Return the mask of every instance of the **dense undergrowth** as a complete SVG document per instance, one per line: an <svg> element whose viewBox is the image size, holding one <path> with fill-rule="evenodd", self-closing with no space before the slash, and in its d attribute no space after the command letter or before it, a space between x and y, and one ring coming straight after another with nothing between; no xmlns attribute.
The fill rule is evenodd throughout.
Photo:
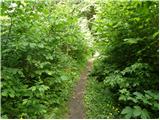
<svg viewBox="0 0 160 120"><path fill-rule="evenodd" d="M6 1L1 3L1 20L3 24L1 24L1 51L2 49L1 72L2 76L1 81L1 90L2 100L1 98L2 106L2 111L1 109L2 118L62 118L66 111L66 101L67 101L73 84L76 79L78 79L80 70L86 62L87 52L87 45L79 28L78 24L78 19L70 7L72 7L64 3L60 3L55 1Z"/></svg>
<svg viewBox="0 0 160 120"><path fill-rule="evenodd" d="M108 118L109 116L107 110L111 108L106 105L110 104L110 100L106 100L110 94L111 101L117 105L120 111L118 116L114 116L114 112L111 118L149 118L159 118L159 77L158 48L158 15L158 1L128 1L124 2L116 1L110 1L106 2L97 4L98 8L96 12L97 13L95 21L93 22L92 31L95 37L96 41L96 46L99 50L101 55L99 57L94 63L94 69L89 79L97 80L89 83L89 88L88 88L90 92L86 91L86 113L89 118ZM106 89L108 94L102 94Z"/></svg>
<svg viewBox="0 0 160 120"><path fill-rule="evenodd" d="M91 77L88 81L85 92L84 104L85 104L86 115L87 119L110 119L119 118L119 115L118 117L120 110L119 112L119 107L117 103L113 101L112 95L102 82L100 83L92 78Z"/></svg>
<svg viewBox="0 0 160 120"><path fill-rule="evenodd" d="M69 2L64 0L32 1L1 1L1 55L1 114L2 118L21 118L25 119L52 118L64 118L67 111L67 102L71 93L72 87L77 79L79 79L79 75L86 62L86 60L91 51L99 51L100 55L94 62L94 68L89 76L84 98L85 109L87 118L107 119L118 118L158 118L159 108L159 85L158 40L159 33L158 28L158 19L159 15L158 10L158 1L151 1L129 0L123 1L97 0L88 2L76 0L69 0ZM92 34L94 47L89 48L84 35L81 31L79 25L80 16L88 20L88 27Z"/></svg>

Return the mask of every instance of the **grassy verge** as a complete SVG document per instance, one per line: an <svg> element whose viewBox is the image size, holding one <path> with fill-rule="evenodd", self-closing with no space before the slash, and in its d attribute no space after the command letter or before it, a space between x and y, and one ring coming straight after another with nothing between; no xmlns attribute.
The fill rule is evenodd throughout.
<svg viewBox="0 0 160 120"><path fill-rule="evenodd" d="M107 92L107 89L105 89L104 85L100 82L97 81L92 78L89 78L88 81L87 86L85 92L84 103L85 101L84 105L85 103L86 117L88 119L107 119L118 118L119 112L119 110L116 104L113 100L111 94Z"/></svg>

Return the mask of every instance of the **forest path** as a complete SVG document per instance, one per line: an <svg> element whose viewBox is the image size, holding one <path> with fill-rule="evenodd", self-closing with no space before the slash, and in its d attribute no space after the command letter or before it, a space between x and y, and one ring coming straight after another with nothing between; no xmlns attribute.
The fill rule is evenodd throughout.
<svg viewBox="0 0 160 120"><path fill-rule="evenodd" d="M94 59L97 57L96 52L94 56L92 57L94 58L90 58L87 63L86 68L84 68L84 69L81 73L79 81L77 81L77 82L73 89L73 94L69 102L69 119L81 119L85 118L85 113L83 100L85 87L87 80L88 75L89 73L92 69ZM93 46L94 37L92 36L91 32L88 27L88 21L86 17L82 17L80 18L79 19L79 23L78 23L80 27L80 29L83 34L85 39L86 39L87 43L88 46L91 47Z"/></svg>
<svg viewBox="0 0 160 120"><path fill-rule="evenodd" d="M69 111L70 109L69 113L70 111L69 115L69 119L83 119L85 118L85 114L83 100L84 92L87 79L88 74L92 69L94 58L92 58L88 60L86 68L83 70L80 76L80 80L78 82L75 86L73 90L74 91L71 99L69 103Z"/></svg>

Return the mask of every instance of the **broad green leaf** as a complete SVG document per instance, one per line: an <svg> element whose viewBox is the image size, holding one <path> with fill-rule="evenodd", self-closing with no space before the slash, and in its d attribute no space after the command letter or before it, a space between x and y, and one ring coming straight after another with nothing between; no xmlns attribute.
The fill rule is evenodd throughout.
<svg viewBox="0 0 160 120"><path fill-rule="evenodd" d="M159 109L159 105L157 101L153 102L153 105L156 110L157 110Z"/></svg>
<svg viewBox="0 0 160 120"><path fill-rule="evenodd" d="M150 118L150 117L147 110L145 109L143 109L141 113L141 117L142 119L146 119Z"/></svg>
<svg viewBox="0 0 160 120"><path fill-rule="evenodd" d="M127 100L127 96L123 95L120 95L119 100L123 100L126 101Z"/></svg>
<svg viewBox="0 0 160 120"><path fill-rule="evenodd" d="M123 40L125 41L124 42L131 44L136 44L143 39L139 38L127 38Z"/></svg>
<svg viewBox="0 0 160 120"><path fill-rule="evenodd" d="M156 32L153 34L153 38L155 38L158 34L159 36L159 32L160 31Z"/></svg>
<svg viewBox="0 0 160 120"><path fill-rule="evenodd" d="M64 75L62 75L61 78L63 80L68 80L68 77Z"/></svg>
<svg viewBox="0 0 160 120"><path fill-rule="evenodd" d="M135 103L139 102L138 101L136 98L132 97L128 97L128 100L131 100Z"/></svg>
<svg viewBox="0 0 160 120"><path fill-rule="evenodd" d="M44 45L42 44L37 45L41 48L44 48Z"/></svg>
<svg viewBox="0 0 160 120"><path fill-rule="evenodd" d="M132 116L133 109L130 107L129 106L125 107L122 111L121 114L128 114Z"/></svg>
<svg viewBox="0 0 160 120"><path fill-rule="evenodd" d="M143 100L143 96L144 97L142 93L138 92L134 92L133 94L135 95L137 99L139 99Z"/></svg>
<svg viewBox="0 0 160 120"><path fill-rule="evenodd" d="M15 96L13 92L10 92L9 95L11 98L14 98Z"/></svg>
<svg viewBox="0 0 160 120"><path fill-rule="evenodd" d="M132 113L129 113L125 115L126 120L127 119L130 119L132 117Z"/></svg>
<svg viewBox="0 0 160 120"><path fill-rule="evenodd" d="M133 112L133 116L136 117L140 116L142 111L141 107L137 106L134 106Z"/></svg>
<svg viewBox="0 0 160 120"><path fill-rule="evenodd" d="M26 105L28 101L28 99L24 99L22 103L24 105Z"/></svg>
<svg viewBox="0 0 160 120"><path fill-rule="evenodd" d="M1 94L3 96L8 96L8 92L6 91L2 91Z"/></svg>
<svg viewBox="0 0 160 120"><path fill-rule="evenodd" d="M29 43L29 44L31 48L35 48L36 47L36 43Z"/></svg>
<svg viewBox="0 0 160 120"><path fill-rule="evenodd" d="M36 90L36 86L34 86L30 88L32 89L30 90L35 91Z"/></svg>

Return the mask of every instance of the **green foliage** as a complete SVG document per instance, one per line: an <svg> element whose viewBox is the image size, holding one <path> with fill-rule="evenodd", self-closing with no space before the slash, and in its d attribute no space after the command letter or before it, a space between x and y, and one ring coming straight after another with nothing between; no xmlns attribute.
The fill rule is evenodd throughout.
<svg viewBox="0 0 160 120"><path fill-rule="evenodd" d="M2 54L2 79L1 77L2 85L2 118L35 118L33 119L42 118L56 118L63 117L61 111L65 112L67 111L63 111L65 104L68 99L69 95L69 91L71 90L74 80L78 78L80 69L86 60L86 52L87 46L77 23L78 19L70 10L69 6L60 3L56 4L51 1L6 1L1 3L1 19L3 24L1 24Z"/></svg>
<svg viewBox="0 0 160 120"><path fill-rule="evenodd" d="M74 82L79 76L79 71L86 61L88 51L88 47L78 25L78 16L87 16L90 20L89 27L96 43L94 47L100 51L100 56L95 62L94 68L91 79L88 83L85 99L86 107L86 112L87 118L141 118L145 119L158 118L159 109L158 86L159 82L158 43L159 32L158 27L159 10L158 1L141 1L137 0L131 1L101 1L91 2L94 4L87 3L84 5L92 5L78 11L76 7L81 8L85 2L73 1L65 2L65 0L61 1L16 1L1 1L1 49L2 53L1 66L1 86L2 118L23 118L27 119L56 118L62 118L67 111L66 104L72 87ZM73 6L71 3L75 3Z"/></svg>
<svg viewBox="0 0 160 120"><path fill-rule="evenodd" d="M88 119L108 119L119 118L118 116L120 113L119 108L117 104L112 98L113 93L112 93L107 89L105 88L104 84L98 82L92 78L90 78L87 84L87 87L85 91L85 96L84 100L85 104L86 116Z"/></svg>
<svg viewBox="0 0 160 120"><path fill-rule="evenodd" d="M129 107L125 107L122 111L121 114L125 114L125 118L133 118L131 117L136 118L140 116L141 119L145 119L150 118L148 113L146 109L143 109L142 111L141 107L137 106L132 107L134 108Z"/></svg>
<svg viewBox="0 0 160 120"><path fill-rule="evenodd" d="M158 76L159 72L158 64L158 34L159 36L158 27L158 1L109 1L107 2L102 2L98 4L97 15L93 25L92 30L96 39L96 43L99 48L101 55L95 62L94 69L92 75L107 88L111 90L113 94L112 98L120 105L121 113L120 118L158 118L158 114L159 110L158 103L159 100L158 95L158 89L159 80Z"/></svg>

